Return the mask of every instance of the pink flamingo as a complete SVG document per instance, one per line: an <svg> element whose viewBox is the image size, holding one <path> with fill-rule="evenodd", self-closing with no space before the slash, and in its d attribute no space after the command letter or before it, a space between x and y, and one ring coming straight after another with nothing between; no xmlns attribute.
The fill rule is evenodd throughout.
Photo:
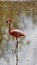
<svg viewBox="0 0 37 65"><path fill-rule="evenodd" d="M21 32L21 31L17 29L13 30L10 30L11 22L12 21L11 18L8 18L7 21L8 24L9 22L9 34L12 36L16 37L17 45L16 43L16 48L15 49L17 50L16 57L16 62L17 60L16 65L18 65L18 38L22 36L25 36L25 34Z"/></svg>

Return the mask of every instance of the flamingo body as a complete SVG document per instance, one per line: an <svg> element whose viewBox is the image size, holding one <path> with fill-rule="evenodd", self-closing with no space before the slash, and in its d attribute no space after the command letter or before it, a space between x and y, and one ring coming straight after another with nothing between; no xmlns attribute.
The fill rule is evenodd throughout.
<svg viewBox="0 0 37 65"><path fill-rule="evenodd" d="M19 30L15 29L16 30L12 30L10 31L10 35L11 35L17 38L23 36L24 36L26 35Z"/></svg>

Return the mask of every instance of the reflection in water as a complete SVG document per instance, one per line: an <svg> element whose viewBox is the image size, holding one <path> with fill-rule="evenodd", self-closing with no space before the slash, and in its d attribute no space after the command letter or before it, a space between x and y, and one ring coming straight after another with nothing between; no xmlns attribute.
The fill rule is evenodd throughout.
<svg viewBox="0 0 37 65"><path fill-rule="evenodd" d="M33 21L32 16L33 15L27 16L23 13L22 13L19 18L20 23L19 27L21 28L22 26L22 29L21 29L26 35L26 41L29 40L30 40L30 44L28 45L24 45L26 46L22 48L19 58L19 65L37 65L37 55L34 54L37 54L37 49L36 51L37 47L37 26L32 24L34 23L31 21ZM8 56L10 60L9 65L15 65L16 61L15 57L11 57L13 56L8 54L7 56ZM3 57L1 60L0 58L1 63L0 61L0 65L8 65L6 61L5 61ZM25 44L25 41L24 42ZM14 62L15 62L15 63L14 64Z"/></svg>

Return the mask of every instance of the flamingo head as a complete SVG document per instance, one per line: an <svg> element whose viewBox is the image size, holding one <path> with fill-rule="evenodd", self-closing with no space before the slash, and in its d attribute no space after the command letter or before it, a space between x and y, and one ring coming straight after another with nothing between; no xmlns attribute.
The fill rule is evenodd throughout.
<svg viewBox="0 0 37 65"><path fill-rule="evenodd" d="M11 22L11 18L8 18L6 22L9 23L7 22Z"/></svg>

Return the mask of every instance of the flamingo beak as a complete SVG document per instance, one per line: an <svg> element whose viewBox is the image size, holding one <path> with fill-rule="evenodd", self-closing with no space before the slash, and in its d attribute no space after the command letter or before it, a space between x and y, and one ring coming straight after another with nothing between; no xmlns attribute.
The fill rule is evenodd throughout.
<svg viewBox="0 0 37 65"><path fill-rule="evenodd" d="M6 21L7 23L9 22L7 21Z"/></svg>

